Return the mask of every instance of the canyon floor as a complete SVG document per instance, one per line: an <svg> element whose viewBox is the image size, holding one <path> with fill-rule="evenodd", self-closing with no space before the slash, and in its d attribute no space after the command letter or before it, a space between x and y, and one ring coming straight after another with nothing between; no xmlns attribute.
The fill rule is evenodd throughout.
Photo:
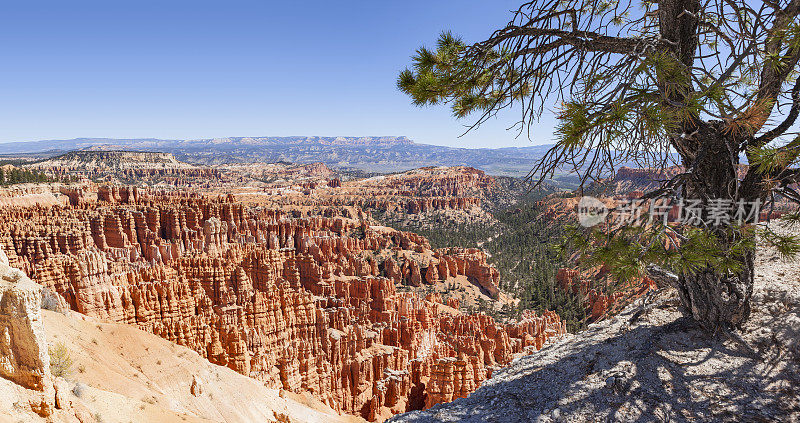
<svg viewBox="0 0 800 423"><path fill-rule="evenodd" d="M391 422L602 422L733 421L766 422L771 421L800 422L800 277L800 263L783 261L773 248L763 247L758 251L752 316L740 331L732 335L709 335L678 310L677 294L672 290L656 291L632 304L614 318L591 325L586 331L565 337L535 353L520 358L496 373L470 396L426 410L395 416Z"/></svg>

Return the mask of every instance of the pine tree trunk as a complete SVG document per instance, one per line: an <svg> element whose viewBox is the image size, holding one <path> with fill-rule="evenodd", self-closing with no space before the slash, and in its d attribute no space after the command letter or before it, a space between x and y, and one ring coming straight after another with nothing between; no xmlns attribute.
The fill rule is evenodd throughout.
<svg viewBox="0 0 800 423"><path fill-rule="evenodd" d="M699 272L681 275L678 281L680 298L684 307L698 323L707 329L714 331L720 328L740 327L750 316L750 304L753 291L754 279L754 251L750 251L741 259L742 269L738 274L719 274L712 268L707 268Z"/></svg>
<svg viewBox="0 0 800 423"><path fill-rule="evenodd" d="M740 270L735 274L708 267L693 273L680 274L678 286L681 301L687 312L705 328L714 331L718 329L738 327L748 319L754 281L754 250L747 250L743 256L733 257L740 265ZM685 194L687 198L700 200L706 208L704 214L708 212L708 199L727 199L734 202L740 199L750 201L759 196L756 188L744 190L738 178L738 170L739 162L738 151L731 151L730 145L739 145L727 138L731 135L723 133L719 121L699 128L700 143L695 145L696 160L684 162L685 167L693 169L691 181L685 186ZM726 227L713 227L722 242L726 239Z"/></svg>

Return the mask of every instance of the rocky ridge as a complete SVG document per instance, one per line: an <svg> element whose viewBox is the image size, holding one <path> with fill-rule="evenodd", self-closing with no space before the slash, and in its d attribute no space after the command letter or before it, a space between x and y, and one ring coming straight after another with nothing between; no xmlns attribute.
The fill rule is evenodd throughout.
<svg viewBox="0 0 800 423"><path fill-rule="evenodd" d="M416 143L405 137L382 136L368 137L300 137L233 137L213 139L183 140L139 139L94 139L90 138L12 143L4 144L7 153L28 153L55 150L63 151L93 148L169 152L181 159L208 166L235 163L266 163L282 161L304 164L323 161L328 166L383 173L404 171L427 166L471 166L496 175L523 177L551 146L533 146L516 148L480 149L457 148Z"/></svg>
<svg viewBox="0 0 800 423"><path fill-rule="evenodd" d="M61 179L68 175L77 176L91 180L102 179L108 179L143 182L148 181L156 181L177 186L195 184L204 179L219 180L221 175L218 170L208 167L200 167L179 161L171 153L142 151L88 150L70 152L44 160L25 165L26 168L36 169Z"/></svg>

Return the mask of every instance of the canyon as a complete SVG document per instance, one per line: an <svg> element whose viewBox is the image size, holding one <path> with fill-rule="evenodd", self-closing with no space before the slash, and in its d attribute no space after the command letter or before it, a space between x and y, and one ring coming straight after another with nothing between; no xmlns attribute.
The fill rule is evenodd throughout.
<svg viewBox="0 0 800 423"><path fill-rule="evenodd" d="M616 327L641 304L664 295L664 289L646 277L619 284L606 266L584 267L576 255L542 271L546 254L516 255L506 253L529 245L530 237L559 233L558 226L575 221L579 195L549 186L541 194L529 195L519 181L490 175L471 166L432 167L375 175L312 163L231 163L210 166L183 162L170 154L97 150L21 165L48 173L69 175L69 183L19 184L0 189L0 359L0 413L25 421L83 422L103 420L190 421L437 421L442 410L474 414L473 420L496 415L468 407L512 386L515 372L558 361L560 350L581 348L577 340L613 336L592 328ZM621 169L614 178L589 187L608 207L636 198L673 170ZM530 294L514 280L518 275L553 272L523 283L552 283L551 289L573 303L554 303L559 312L522 300ZM76 364L69 375L50 372L55 346L71 351ZM558 390L575 396L553 375ZM542 418L554 420L549 402ZM779 207L768 217L777 217L784 211Z"/></svg>
<svg viewBox="0 0 800 423"><path fill-rule="evenodd" d="M519 213L525 186L468 166L425 167L403 172L373 175L332 168L322 163L232 163L210 166L185 163L166 153L89 150L71 153L24 166L50 173L71 175L73 183L22 184L0 189L0 247L7 255L8 265L29 276L47 308L116 327L126 327L187 350L209 365L223 367L264 387L275 405L292 395L318 405L294 414L324 413L380 422L397 414L426 409L467 397L509 364L565 336L568 322L552 310L522 310L514 293L503 289L500 272L479 241L460 247L433 244L419 233L393 228L391 222L416 222L424 229L447 231L477 225L496 232L486 242L504 231L497 214ZM620 287L603 266L586 269L572 262L554 271L554 288L581 301L586 323L601 322L659 287L647 277ZM533 200L534 219L547 225L559 225L574 219L578 196L551 188ZM663 172L622 168L601 199L611 205L652 184ZM39 414L60 413L52 392L64 379L52 378L53 387L42 385L28 409ZM185 385L189 396L212 388L207 380L202 387L192 379ZM215 402L223 414L233 412Z"/></svg>
<svg viewBox="0 0 800 423"><path fill-rule="evenodd" d="M518 319L497 320L485 314L466 312L460 298L435 288L454 285L474 287L475 294L489 301L511 301L499 288L499 274L479 248L433 248L425 237L379 225L370 215L377 210L414 215L437 211L475 211L495 180L473 168L428 168L401 174L362 179L343 178L321 165L300 167L280 164L260 169L232 168L205 173L202 185L191 182L197 167L175 166L185 172L175 183L132 186L121 183L131 167L158 176L153 167L78 166L69 170L85 177L81 183L27 189L46 192L53 201L40 202L27 199L28 191L5 194L10 199L0 210L0 247L7 254L9 265L30 276L57 308L104 322L130 326L191 350L203 359L261 382L268 388L310 396L336 412L378 422L398 413L426 408L467 396L513 358L532 352L567 332L564 322L551 310L538 315L526 310ZM98 178L115 178L116 183L91 182Z"/></svg>

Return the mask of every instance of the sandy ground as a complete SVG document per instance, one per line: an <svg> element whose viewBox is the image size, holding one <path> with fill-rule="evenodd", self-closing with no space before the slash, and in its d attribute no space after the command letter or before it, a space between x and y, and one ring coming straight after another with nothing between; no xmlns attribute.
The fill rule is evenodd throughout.
<svg viewBox="0 0 800 423"><path fill-rule="evenodd" d="M800 422L800 262L784 262L771 248L761 248L758 253L752 317L735 336L709 335L679 311L676 292L666 290L649 295L635 302L615 318L592 325L581 333L563 338L535 353L515 360L510 366L497 372L471 396L427 410L396 416L394 422L605 422L692 422L701 421Z"/></svg>

